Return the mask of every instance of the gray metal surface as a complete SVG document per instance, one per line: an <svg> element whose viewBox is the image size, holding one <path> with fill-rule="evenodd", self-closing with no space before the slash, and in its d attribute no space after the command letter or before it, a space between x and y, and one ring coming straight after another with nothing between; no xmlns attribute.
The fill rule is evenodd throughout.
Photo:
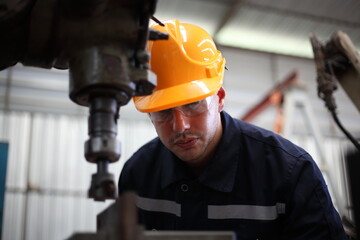
<svg viewBox="0 0 360 240"><path fill-rule="evenodd" d="M227 231L172 231L145 231L143 240L234 240L236 239L235 234L234 232Z"/></svg>

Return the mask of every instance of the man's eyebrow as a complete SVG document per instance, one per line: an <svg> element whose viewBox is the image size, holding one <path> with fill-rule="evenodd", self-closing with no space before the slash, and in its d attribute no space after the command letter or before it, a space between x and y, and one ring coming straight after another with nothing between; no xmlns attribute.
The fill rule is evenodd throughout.
<svg viewBox="0 0 360 240"><path fill-rule="evenodd" d="M199 101L192 102L184 105L184 106L193 104L198 103L203 100L199 100Z"/></svg>

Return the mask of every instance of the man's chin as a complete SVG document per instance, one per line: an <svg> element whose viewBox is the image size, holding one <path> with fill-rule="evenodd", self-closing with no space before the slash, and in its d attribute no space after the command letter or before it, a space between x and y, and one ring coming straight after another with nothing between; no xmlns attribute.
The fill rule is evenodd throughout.
<svg viewBox="0 0 360 240"><path fill-rule="evenodd" d="M175 154L179 159L187 163L190 163L195 162L199 159L199 155L197 151L194 149L190 150L187 150L185 153L184 151L176 153Z"/></svg>

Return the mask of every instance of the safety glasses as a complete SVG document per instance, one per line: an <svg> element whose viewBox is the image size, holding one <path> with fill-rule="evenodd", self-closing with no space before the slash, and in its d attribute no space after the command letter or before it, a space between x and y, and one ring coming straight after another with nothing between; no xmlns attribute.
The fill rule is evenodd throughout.
<svg viewBox="0 0 360 240"><path fill-rule="evenodd" d="M149 115L152 121L161 122L167 122L173 120L174 110L179 111L183 116L190 117L196 116L209 110L210 105L214 96L215 95L212 95L201 100L184 105L173 108L168 109L156 112L149 113Z"/></svg>

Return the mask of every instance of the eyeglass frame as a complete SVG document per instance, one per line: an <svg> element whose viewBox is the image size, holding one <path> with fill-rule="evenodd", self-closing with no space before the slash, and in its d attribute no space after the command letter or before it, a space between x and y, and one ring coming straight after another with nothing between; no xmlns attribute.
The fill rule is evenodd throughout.
<svg viewBox="0 0 360 240"><path fill-rule="evenodd" d="M174 116L174 110L176 110L182 114L184 116L188 117L192 117L197 116L209 110L214 97L217 94L214 94L203 99L193 102L179 106L159 111L155 112L152 112L148 114L151 120L157 122L169 122L173 120ZM190 109L191 106L194 106L195 103L205 103L202 105L196 105L198 109Z"/></svg>

